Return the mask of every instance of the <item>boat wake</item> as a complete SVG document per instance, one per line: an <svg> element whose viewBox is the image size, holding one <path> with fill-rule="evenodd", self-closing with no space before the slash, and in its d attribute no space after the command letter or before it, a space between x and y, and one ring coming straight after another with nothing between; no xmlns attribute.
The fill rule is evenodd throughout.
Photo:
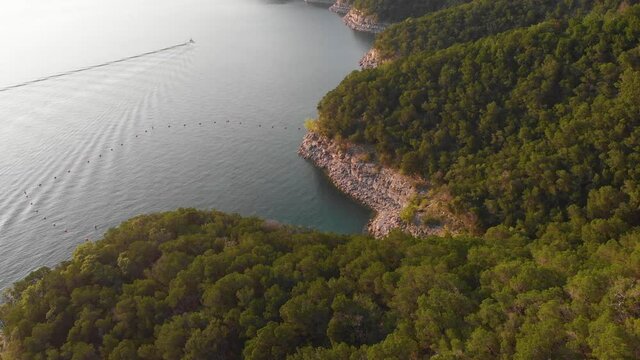
<svg viewBox="0 0 640 360"><path fill-rule="evenodd" d="M184 43L136 55L127 57L112 61L100 64L73 70L45 77L9 86L2 88L0 88L0 92L2 92L14 89L49 80L66 76L77 73L86 71L119 63L167 51L182 47L191 45L195 43L192 38L190 40Z"/></svg>

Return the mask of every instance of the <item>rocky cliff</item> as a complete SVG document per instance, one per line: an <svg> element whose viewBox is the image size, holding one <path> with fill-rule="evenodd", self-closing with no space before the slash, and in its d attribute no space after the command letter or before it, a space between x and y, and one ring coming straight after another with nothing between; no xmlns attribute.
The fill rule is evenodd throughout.
<svg viewBox="0 0 640 360"><path fill-rule="evenodd" d="M379 33L383 31L388 25L378 22L375 16L366 15L361 11L352 7L343 19L346 25L352 29L358 31L374 33Z"/></svg>
<svg viewBox="0 0 640 360"><path fill-rule="evenodd" d="M424 180L403 175L396 170L381 166L367 159L371 156L365 147L349 144L341 146L333 140L309 131L305 136L297 153L325 171L336 187L375 212L367 227L368 232L376 237L383 237L396 228L416 236L422 236L457 232L461 225L442 209L432 207L431 213L437 212L443 215L437 223L425 221L419 212L411 216L409 221L403 212L418 196L423 197L429 196Z"/></svg>
<svg viewBox="0 0 640 360"><path fill-rule="evenodd" d="M382 64L387 62L390 60L383 59L378 50L374 48L372 48L360 59L359 64L362 69L366 69L375 68Z"/></svg>
<svg viewBox="0 0 640 360"><path fill-rule="evenodd" d="M337 0L329 9L329 10L342 16L346 15L351 9L350 1L346 0Z"/></svg>

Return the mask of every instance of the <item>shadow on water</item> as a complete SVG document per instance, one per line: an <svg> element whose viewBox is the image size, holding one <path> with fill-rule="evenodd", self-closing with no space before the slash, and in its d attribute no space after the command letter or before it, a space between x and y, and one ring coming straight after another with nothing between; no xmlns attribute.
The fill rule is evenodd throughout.
<svg viewBox="0 0 640 360"><path fill-rule="evenodd" d="M263 3L268 4L278 5L282 5L296 1L294 0L261 0Z"/></svg>
<svg viewBox="0 0 640 360"><path fill-rule="evenodd" d="M313 179L316 185L317 196L332 201L330 202L341 203L341 207L329 209L332 212L339 211L344 216L335 217L333 221L340 221L341 218L344 224L332 224L328 227L333 227L338 228L346 226L355 219L357 219L366 224L360 230L366 233L367 219L373 218L373 210L362 204L337 188L324 170L318 168L309 163L313 169L312 173ZM353 201L348 202L344 201L345 197L349 198Z"/></svg>
<svg viewBox="0 0 640 360"><path fill-rule="evenodd" d="M325 9L329 9L331 7L332 3L328 2L307 2L307 5L311 6Z"/></svg>
<svg viewBox="0 0 640 360"><path fill-rule="evenodd" d="M371 44L375 39L376 35L372 33L370 33L358 31L353 30L352 33L353 37L359 42L365 44Z"/></svg>
<svg viewBox="0 0 640 360"><path fill-rule="evenodd" d="M332 5L332 2L327 2L319 1L315 0L318 2L304 2L309 6L328 10ZM265 4L282 5L300 1L301 0L259 0Z"/></svg>

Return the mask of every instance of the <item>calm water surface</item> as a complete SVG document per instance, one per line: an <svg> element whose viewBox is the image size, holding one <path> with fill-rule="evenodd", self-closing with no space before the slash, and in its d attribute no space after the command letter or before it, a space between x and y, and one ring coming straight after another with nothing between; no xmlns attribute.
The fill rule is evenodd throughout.
<svg viewBox="0 0 640 360"><path fill-rule="evenodd" d="M296 156L296 150L304 131L300 129L305 118L315 116L315 106L321 97L357 66L357 61L371 44L372 38L352 32L343 25L340 19L323 8L305 5L303 1L222 0L109 0L31 0L4 3L0 18L0 31L3 41L0 59L0 88L51 75L127 57L195 39L195 44L0 92L0 289L40 266L55 264L69 257L74 247L86 239L97 239L109 228L134 215L183 207L211 208L274 219L283 222L343 233L362 231L370 213L336 191L318 170Z"/></svg>

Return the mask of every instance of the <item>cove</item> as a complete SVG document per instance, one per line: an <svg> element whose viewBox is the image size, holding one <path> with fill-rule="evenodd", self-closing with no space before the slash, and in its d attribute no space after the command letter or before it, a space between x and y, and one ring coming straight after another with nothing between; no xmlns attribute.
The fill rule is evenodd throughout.
<svg viewBox="0 0 640 360"><path fill-rule="evenodd" d="M0 289L43 265L52 266L69 257L79 242L98 239L110 228L137 214L191 207L253 215L286 223L340 233L361 233L371 212L337 191L321 172L295 154L304 133L303 121L314 116L317 102L347 74L357 68L359 59L371 46L372 38L345 28L340 18L321 7L307 5L302 1L235 0L230 2L197 0L182 1L156 0L128 1L68 0L52 3L42 0L25 3L16 1L0 14L0 32L15 34L6 45L9 55L0 59L0 69L11 69L0 76L1 88L182 43L193 38L197 43L1 92L0 96Z"/></svg>

